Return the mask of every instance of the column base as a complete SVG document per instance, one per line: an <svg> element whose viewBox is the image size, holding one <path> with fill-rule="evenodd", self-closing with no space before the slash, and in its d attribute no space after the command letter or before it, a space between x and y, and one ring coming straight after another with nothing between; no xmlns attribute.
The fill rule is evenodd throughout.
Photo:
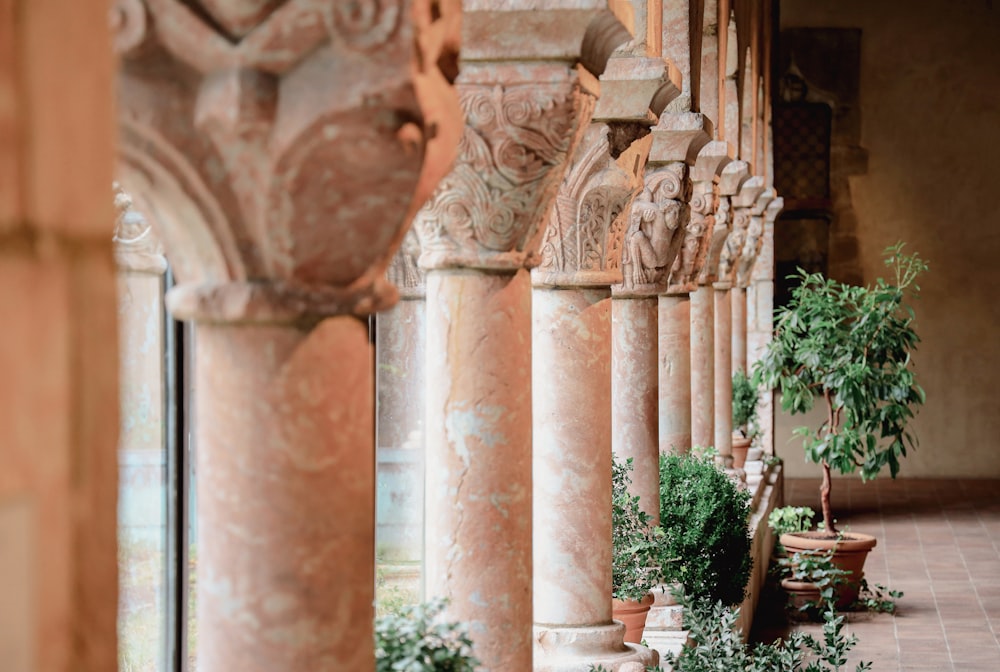
<svg viewBox="0 0 1000 672"><path fill-rule="evenodd" d="M688 639L688 630L654 630L644 633L644 638L649 648L655 651L660 659L667 653L671 653L675 655L679 655Z"/></svg>
<svg viewBox="0 0 1000 672"><path fill-rule="evenodd" d="M659 663L659 656L656 651L639 645L624 642L625 625L617 620L608 625L564 627L534 626L534 657L533 672L589 672L592 666L600 665L610 672L629 672L629 668L639 671Z"/></svg>

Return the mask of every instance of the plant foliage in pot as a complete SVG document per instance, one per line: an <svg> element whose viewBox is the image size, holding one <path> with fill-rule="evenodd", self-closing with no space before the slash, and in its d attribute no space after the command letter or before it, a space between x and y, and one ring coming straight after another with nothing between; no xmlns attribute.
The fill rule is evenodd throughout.
<svg viewBox="0 0 1000 672"><path fill-rule="evenodd" d="M824 403L827 418L817 427L798 427L794 433L802 438L807 460L820 464L823 472L820 494L823 528L817 531L782 535L779 542L790 552L836 548L835 564L851 573L838 598L838 607L854 601L863 573L864 558L876 542L873 536L838 531L831 505L832 470L847 475L858 471L864 481L876 478L885 466L894 479L908 449L916 448L916 440L907 427L925 395L916 382L910 355L920 341L914 328L914 313L909 301L918 295L917 279L928 267L916 254L904 254L901 243L886 249L885 262L893 277L891 282L879 277L872 286L852 286L798 269L799 285L793 290L789 304L776 312L774 337L754 371L754 382L781 391L783 409L793 414L809 412L818 396Z"/></svg>
<svg viewBox="0 0 1000 672"><path fill-rule="evenodd" d="M758 392L752 381L742 369L733 374L732 383L732 423L734 428L732 450L735 468L744 468L748 452L754 439L758 435L757 416Z"/></svg>
<svg viewBox="0 0 1000 672"><path fill-rule="evenodd" d="M442 621L441 615L446 605L445 600L437 599L428 603L402 607L399 612L377 617L375 624L375 638L376 672L475 672L480 664L473 654L473 644L462 624Z"/></svg>
<svg viewBox="0 0 1000 672"><path fill-rule="evenodd" d="M740 489L713 461L711 456L698 457L696 447L690 455L663 455L660 461L660 505L662 538L658 546L662 579L666 584L680 584L684 594L694 599L720 600L727 605L739 604L743 600L752 565L749 527L750 493Z"/></svg>
<svg viewBox="0 0 1000 672"><path fill-rule="evenodd" d="M631 482L632 458L622 462L616 459L613 463L612 533L612 593L613 617L626 625L625 642L640 643L649 610L653 602L652 589L660 583L659 557L657 553L662 532L652 524L652 518L639 507L639 496L634 496L627 490Z"/></svg>

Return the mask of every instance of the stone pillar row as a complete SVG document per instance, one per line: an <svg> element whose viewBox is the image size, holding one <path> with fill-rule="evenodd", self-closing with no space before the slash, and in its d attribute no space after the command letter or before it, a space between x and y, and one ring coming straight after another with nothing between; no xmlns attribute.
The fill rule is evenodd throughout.
<svg viewBox="0 0 1000 672"><path fill-rule="evenodd" d="M457 144L461 110L445 74L437 68L455 60L458 17L450 3L439 3L435 13L424 0L350 7L345 4L296 1L280 4L144 0L115 3L116 46L122 58L119 80L120 180L148 209L179 283L166 297L174 316L195 323L195 437L198 484L197 669L201 672L373 670L374 491L373 381L367 315L395 303L398 292L382 278L417 209L446 171Z"/></svg>

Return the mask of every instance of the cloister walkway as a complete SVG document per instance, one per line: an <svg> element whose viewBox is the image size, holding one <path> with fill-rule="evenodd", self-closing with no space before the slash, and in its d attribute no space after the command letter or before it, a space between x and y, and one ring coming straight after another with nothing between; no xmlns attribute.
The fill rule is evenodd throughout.
<svg viewBox="0 0 1000 672"><path fill-rule="evenodd" d="M873 671L1000 672L1000 480L930 480L901 478L896 481L884 479L864 484L857 480L834 481L834 509L842 526L877 535L878 543L865 566L868 581L904 591L895 615L850 614L850 627L861 640L851 656L851 671L857 660L874 661ZM818 511L818 481L791 478L785 485L786 504L811 506ZM765 611L759 611L754 638L773 635L775 627Z"/></svg>

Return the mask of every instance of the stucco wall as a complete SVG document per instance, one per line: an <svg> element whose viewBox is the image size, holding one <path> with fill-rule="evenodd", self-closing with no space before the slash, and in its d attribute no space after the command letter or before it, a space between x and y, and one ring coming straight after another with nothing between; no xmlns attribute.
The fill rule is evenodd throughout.
<svg viewBox="0 0 1000 672"><path fill-rule="evenodd" d="M916 314L923 342L916 358L918 376L929 397L915 424L921 446L903 465L902 476L1000 476L1000 396L995 392L1000 363L1000 187L1000 6L983 0L894 2L862 0L781 0L781 27L854 27L862 29L861 86L862 145L869 151L868 174L850 178L857 219L862 271L867 282L881 273L881 249L901 239L931 263ZM786 443L799 419L778 416L775 450L786 459L788 477L816 474L815 465L805 465L797 442Z"/></svg>

